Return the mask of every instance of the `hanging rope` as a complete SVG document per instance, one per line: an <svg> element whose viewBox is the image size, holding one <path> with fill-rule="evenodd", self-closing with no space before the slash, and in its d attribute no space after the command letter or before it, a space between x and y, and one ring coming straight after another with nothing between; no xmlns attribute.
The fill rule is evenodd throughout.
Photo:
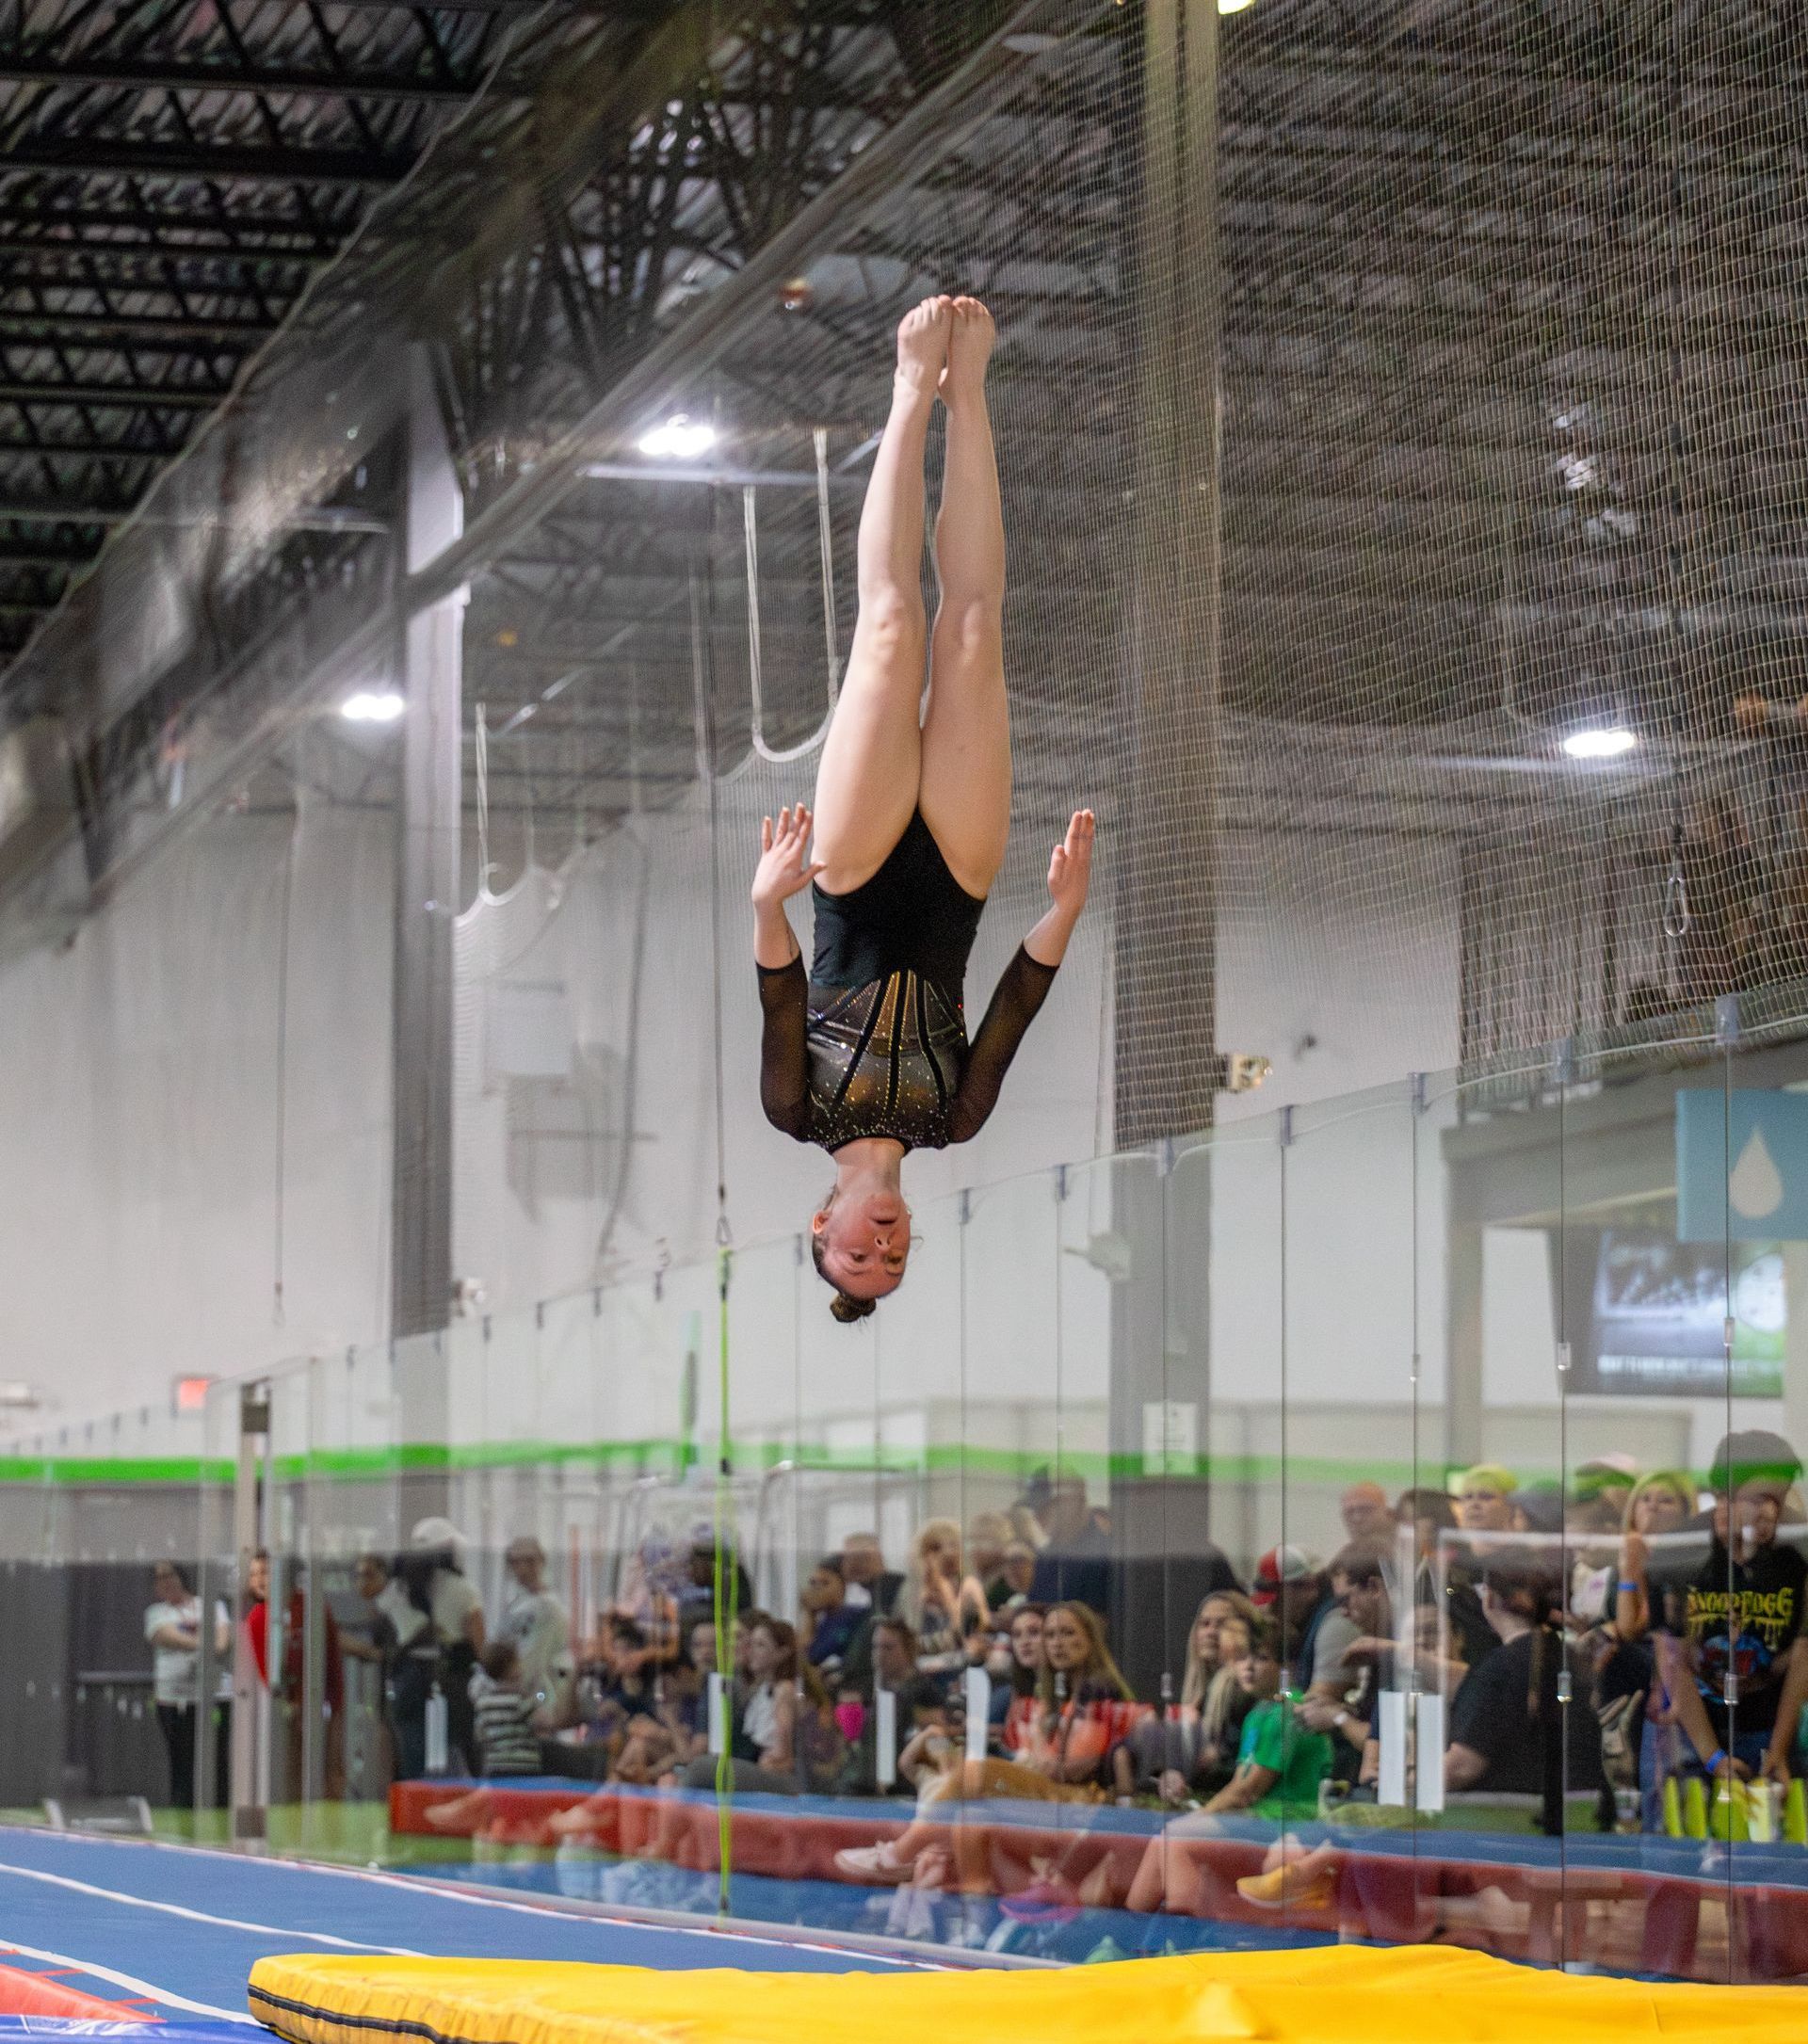
<svg viewBox="0 0 1808 2044"><path fill-rule="evenodd" d="M490 851L489 776L487 713L485 704L480 701L475 707L475 758L476 821L478 856L477 895L480 900L492 899L491 885L492 867Z"/></svg>
<svg viewBox="0 0 1808 2044"><path fill-rule="evenodd" d="M832 529L830 509L826 427L814 428L819 553L826 651L828 708L820 724L807 739L788 748L775 748L766 740L758 549L757 485L743 485L743 529L747 605L752 746L759 756L772 764L788 764L815 751L827 735L838 698L840 668L834 592Z"/></svg>
<svg viewBox="0 0 1808 2044"><path fill-rule="evenodd" d="M721 959L718 782L715 771L713 659L714 587L705 535L703 573L700 576L694 556L689 575L693 685L694 737L699 772L704 787L709 837L709 888L716 1157L718 1316L718 1457L713 1517L713 1609L718 1679L724 1696L725 1737L715 1766L718 1827L718 1913L730 1914L734 1765L732 1748L732 1642L737 1613L739 1571L733 1552L729 1296L732 1273L732 1239L726 1186L725 1072Z"/></svg>

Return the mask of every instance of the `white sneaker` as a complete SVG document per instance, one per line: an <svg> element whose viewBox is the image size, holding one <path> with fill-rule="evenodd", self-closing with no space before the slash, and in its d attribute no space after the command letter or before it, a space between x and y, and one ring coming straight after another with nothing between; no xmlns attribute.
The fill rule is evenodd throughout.
<svg viewBox="0 0 1808 2044"><path fill-rule="evenodd" d="M838 1872L848 1880L875 1885L898 1884L910 1880L912 1866L896 1858L890 1842L882 1842L872 1846L842 1849L834 1855L834 1864Z"/></svg>

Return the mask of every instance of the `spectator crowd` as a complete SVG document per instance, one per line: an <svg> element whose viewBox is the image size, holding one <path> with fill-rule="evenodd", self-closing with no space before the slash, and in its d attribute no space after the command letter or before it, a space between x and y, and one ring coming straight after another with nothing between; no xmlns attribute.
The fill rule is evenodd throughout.
<svg viewBox="0 0 1808 2044"><path fill-rule="evenodd" d="M326 1711L338 1709L347 1657L377 1668L386 1762L396 1777L477 1776L429 1812L450 1830L480 1826L492 1778L557 1776L594 1785L837 1797L911 1796L914 1814L834 1855L844 1881L1031 1897L1030 1905L1211 1910L1213 1842L1267 1819L1267 1863L1235 1883L1246 1905L1312 1908L1334 1891L1341 1848L1301 1825L1384 1825L1444 1800L1519 1828L1674 1832L1736 1797L1742 1822L1782 1827L1808 1694L1802 1468L1780 1436L1752 1430L1727 1436L1703 1480L1604 1457L1546 1486L1484 1462L1440 1489L1352 1484L1339 1501L1342 1540L1324 1561L1283 1540L1242 1577L1217 1551L1186 1557L1202 1598L1153 1657L1147 1600L1127 1605L1108 1517L1075 1476L1040 1479L1010 1509L926 1521L894 1568L875 1534L856 1531L805 1570L795 1613L759 1608L743 1560L702 1525L688 1542L642 1541L589 1637L575 1637L537 1539L510 1543L502 1607L489 1623L455 1526L424 1519L400 1555L359 1560L357 1613L327 1620ZM147 1622L177 1781L189 1711L199 1614L181 1576L164 1564ZM1014 1864L1008 1827L954 1814L1002 1801L1046 1805L1072 1848ZM1107 1803L1156 1812L1139 1863L1104 1849L1080 1811ZM594 1818L581 1796L553 1820L555 1832L580 1837ZM249 1626L261 1680L269 1681L256 1582ZM1390 1691L1441 1703L1441 1715L1385 1708ZM1122 1667L1167 1664L1138 1696ZM1439 1747L1414 1751L1414 1729L1442 1722ZM299 1601L283 1632L293 1653L307 1621Z"/></svg>

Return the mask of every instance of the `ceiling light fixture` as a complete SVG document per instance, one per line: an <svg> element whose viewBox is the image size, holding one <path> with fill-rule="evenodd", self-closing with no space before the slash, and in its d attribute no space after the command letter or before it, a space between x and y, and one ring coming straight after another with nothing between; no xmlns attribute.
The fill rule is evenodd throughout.
<svg viewBox="0 0 1808 2044"><path fill-rule="evenodd" d="M642 435L638 443L639 451L645 456L686 460L696 459L714 446L717 437L716 429L707 423L692 421L686 414L678 413Z"/></svg>
<svg viewBox="0 0 1808 2044"><path fill-rule="evenodd" d="M1638 742L1636 732L1622 726L1597 726L1578 729L1568 733L1561 741L1563 751L1571 758L1580 760L1604 760L1619 757L1635 748Z"/></svg>
<svg viewBox="0 0 1808 2044"><path fill-rule="evenodd" d="M404 715L406 705L404 698L395 691L360 691L347 698L341 706L340 715L348 721L381 724L395 722Z"/></svg>

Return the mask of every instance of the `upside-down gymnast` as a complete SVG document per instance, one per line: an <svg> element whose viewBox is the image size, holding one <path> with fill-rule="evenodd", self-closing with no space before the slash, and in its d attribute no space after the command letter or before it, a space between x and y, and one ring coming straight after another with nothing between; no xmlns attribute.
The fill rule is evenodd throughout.
<svg viewBox="0 0 1808 2044"><path fill-rule="evenodd" d="M1090 809L1075 813L1047 871L1052 905L1009 962L970 1047L962 1010L965 970L983 908L1006 853L1012 797L1009 719L1002 654L1005 549L998 481L984 387L994 323L977 298L925 298L900 323L893 400L863 510L858 541L859 612L845 682L820 759L815 801L765 819L752 896L764 1024L761 1089L765 1114L779 1130L831 1152L836 1183L812 1221L813 1256L840 1320L863 1318L901 1281L911 1247L911 1217L899 1183L905 1154L972 1138L992 1111L1013 1054L1046 995L1088 894L1095 823ZM926 433L938 397L947 410L944 484L933 545L941 602L929 635L921 594ZM783 904L814 882L815 952L808 975ZM929 693L921 708L927 638Z"/></svg>

